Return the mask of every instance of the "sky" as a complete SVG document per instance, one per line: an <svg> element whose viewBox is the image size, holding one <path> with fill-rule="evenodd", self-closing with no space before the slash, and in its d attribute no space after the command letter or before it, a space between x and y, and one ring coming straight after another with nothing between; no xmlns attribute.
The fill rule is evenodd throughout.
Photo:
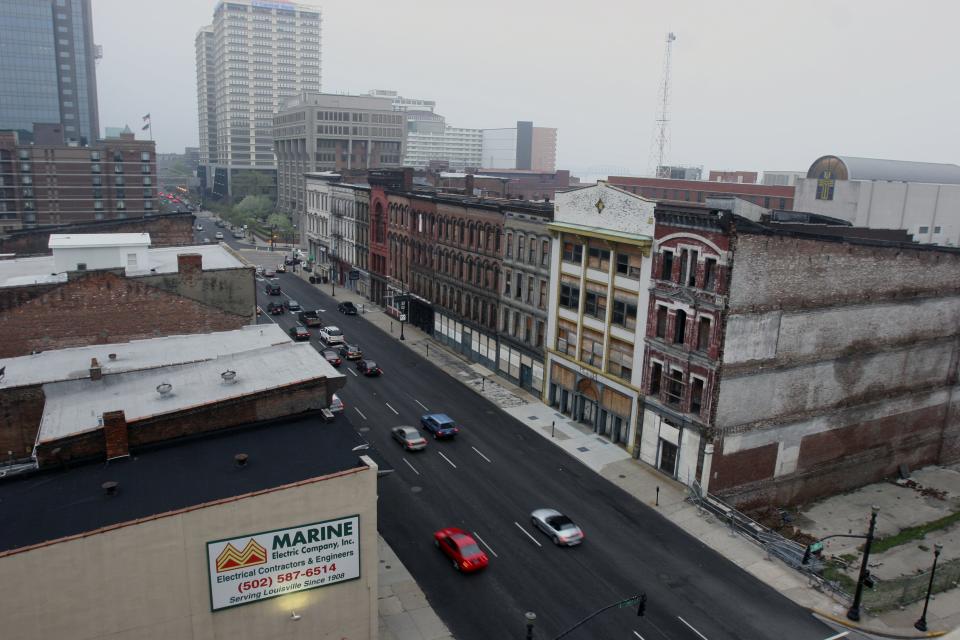
<svg viewBox="0 0 960 640"><path fill-rule="evenodd" d="M960 72L959 3L949 0L890 1L886 0L761 0L645 2L641 0L485 0L470 3L447 0L308 0L322 10L322 89L332 93L357 93L376 88L397 90L403 96L437 100L437 110L453 127L506 128L521 120L558 129L558 167L581 173L646 173L651 163L667 32L674 32L667 163L731 170L806 170L818 156L829 154L960 164ZM213 0L93 0L94 39L105 50L97 69L101 127L129 125L138 131L142 116L150 112L159 152L179 152L198 143L194 39L198 28L212 22Z"/></svg>

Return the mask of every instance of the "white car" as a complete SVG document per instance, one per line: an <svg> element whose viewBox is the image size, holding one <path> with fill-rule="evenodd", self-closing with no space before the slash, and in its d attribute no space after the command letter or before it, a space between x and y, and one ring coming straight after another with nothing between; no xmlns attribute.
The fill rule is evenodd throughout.
<svg viewBox="0 0 960 640"><path fill-rule="evenodd" d="M341 412L344 410L344 405L342 401L337 394L333 394L332 400L330 405L329 410L334 413Z"/></svg>
<svg viewBox="0 0 960 640"><path fill-rule="evenodd" d="M217 233L216 231L215 237L217 240L221 240L225 238L224 237L223 233L218 231Z"/></svg>
<svg viewBox="0 0 960 640"><path fill-rule="evenodd" d="M582 543L585 537L583 531L571 519L554 509L546 508L534 510L531 514L531 521L534 526L550 537L555 545L572 546Z"/></svg>
<svg viewBox="0 0 960 640"><path fill-rule="evenodd" d="M326 345L345 344L345 337L342 331L337 326L327 326L321 328L319 331L319 337Z"/></svg>

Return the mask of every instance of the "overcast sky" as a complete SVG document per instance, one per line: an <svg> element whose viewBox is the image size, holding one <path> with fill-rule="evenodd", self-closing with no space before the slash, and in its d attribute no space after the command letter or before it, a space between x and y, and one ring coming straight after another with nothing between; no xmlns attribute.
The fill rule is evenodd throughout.
<svg viewBox="0 0 960 640"><path fill-rule="evenodd" d="M487 128L513 126L518 119L558 129L558 165L583 171L589 166L644 174L649 164L667 31L674 31L669 163L703 165L706 169L805 170L819 155L830 154L960 163L959 3L949 0L892 1L882 0L762 0L645 2L641 0L483 0L475 3L446 0L320 0L306 2L322 8L322 85L324 92L364 92L372 88L395 89L405 96L437 100L437 109L452 126ZM198 144L194 37L200 26L211 23L215 1L204 0L93 0L94 36L105 51L97 69L101 127L129 125L137 130L142 115L151 112L159 151L176 152Z"/></svg>

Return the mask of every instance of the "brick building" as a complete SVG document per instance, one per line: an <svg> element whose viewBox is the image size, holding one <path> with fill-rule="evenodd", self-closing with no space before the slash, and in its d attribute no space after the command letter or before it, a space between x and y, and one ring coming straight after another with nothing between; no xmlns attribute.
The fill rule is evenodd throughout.
<svg viewBox="0 0 960 640"><path fill-rule="evenodd" d="M155 145L153 141L136 140L132 132L82 147L65 145L59 125L36 125L34 144L22 144L14 132L0 132L0 169L3 173L0 191L0 231L48 225L69 224L85 221L136 218L154 214L159 209L156 199L157 177ZM42 129L55 127L56 131L47 131Z"/></svg>
<svg viewBox="0 0 960 640"><path fill-rule="evenodd" d="M644 416L633 453L671 475L743 504L790 504L866 484L896 473L901 464L910 468L960 460L960 425L955 417L960 303L960 251L852 236L847 226L837 235L825 224L806 231L755 221L730 213L696 206L659 204L643 367Z"/></svg>
<svg viewBox="0 0 960 640"><path fill-rule="evenodd" d="M557 191L561 191L579 184L579 179L570 175L569 170L542 171L511 169L478 169L472 173L463 173L445 172L429 175L428 179L440 191L460 193L467 195L480 195L513 199L534 200L553 200Z"/></svg>
<svg viewBox="0 0 960 640"><path fill-rule="evenodd" d="M254 271L224 245L206 245L184 248L150 248L147 234L52 236L53 255L0 261L0 323L6 329L0 337L0 357L12 357L39 351L150 338L162 335L210 332L239 328L254 320L256 307Z"/></svg>
<svg viewBox="0 0 960 640"><path fill-rule="evenodd" d="M758 181L758 172L754 171L715 170L710 170L707 181L714 182L734 183L743 184L756 184Z"/></svg>
<svg viewBox="0 0 960 640"><path fill-rule="evenodd" d="M610 176L608 180L609 184L646 198L659 201L697 203L704 204L709 197L735 197L769 209L792 210L794 200L794 187L757 184L699 181L701 180L677 180L661 178Z"/></svg>

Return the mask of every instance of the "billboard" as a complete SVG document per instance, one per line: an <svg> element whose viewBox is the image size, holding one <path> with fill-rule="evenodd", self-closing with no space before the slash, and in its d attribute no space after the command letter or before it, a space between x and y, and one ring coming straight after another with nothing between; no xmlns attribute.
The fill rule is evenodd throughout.
<svg viewBox="0 0 960 640"><path fill-rule="evenodd" d="M207 551L211 604L211 610L215 611L360 578L359 515L354 515L333 520L208 542Z"/></svg>

